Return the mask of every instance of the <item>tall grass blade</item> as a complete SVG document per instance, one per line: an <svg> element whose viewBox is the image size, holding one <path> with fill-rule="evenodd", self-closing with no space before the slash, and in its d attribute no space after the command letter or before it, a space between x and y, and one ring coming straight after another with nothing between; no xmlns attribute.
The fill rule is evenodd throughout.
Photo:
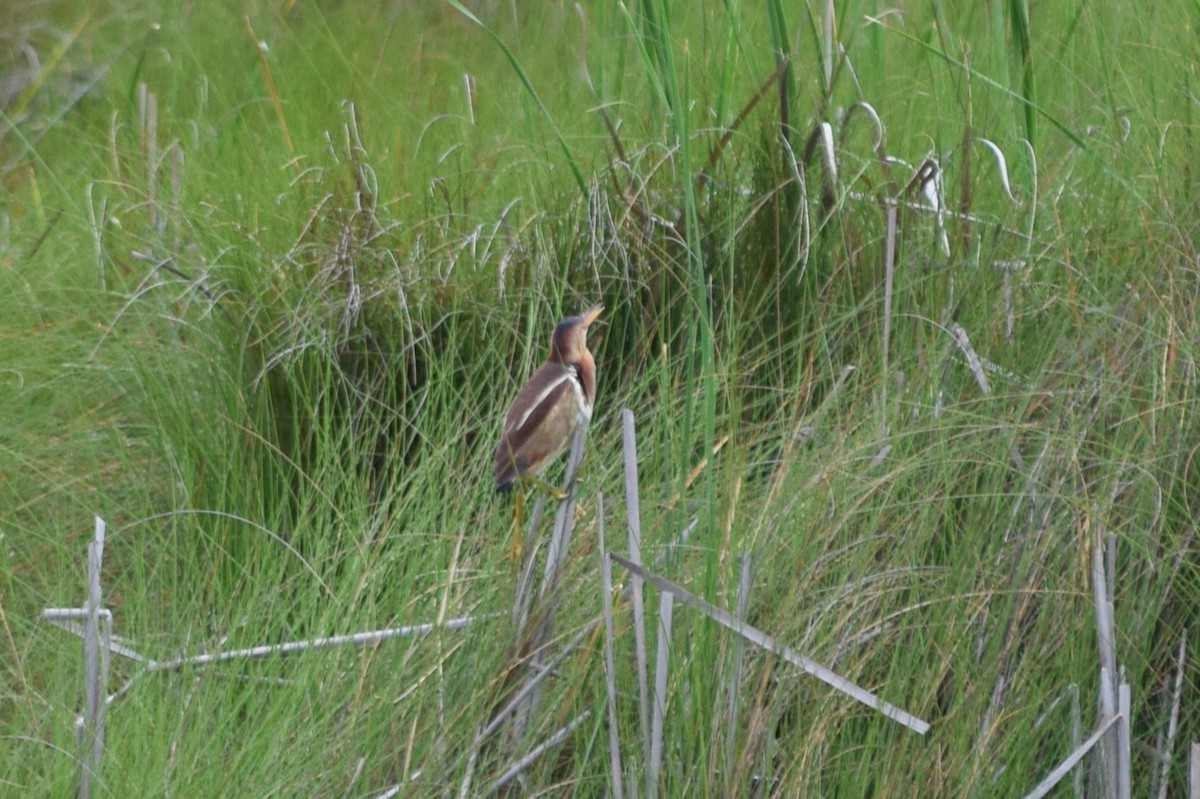
<svg viewBox="0 0 1200 799"><path fill-rule="evenodd" d="M469 799L478 757L478 749L473 749L468 756L463 778L460 784L458 795L460 799ZM400 787L396 786L397 790Z"/></svg>
<svg viewBox="0 0 1200 799"><path fill-rule="evenodd" d="M657 101L669 112L672 107L672 98L656 65L657 54L652 52L650 47L651 41L637 21L624 0L618 0L617 5L628 30L632 35L632 40L644 66L645 74Z"/></svg>
<svg viewBox="0 0 1200 799"><path fill-rule="evenodd" d="M778 69L782 66L783 73L779 83L779 135L784 142L790 142L793 127L791 122L792 108L793 79L791 63L790 42L791 33L786 21L781 0L768 0L766 4L767 15L773 52Z"/></svg>
<svg viewBox="0 0 1200 799"><path fill-rule="evenodd" d="M246 32L255 50L277 121L286 147L289 154L295 154L295 148L287 122L282 103L270 66L266 58L266 50L265 43L255 34L249 15L243 17Z"/></svg>
<svg viewBox="0 0 1200 799"><path fill-rule="evenodd" d="M823 46L822 59L825 93L827 102L832 91L834 67L834 56L836 40L836 30L834 0L825 0L823 11Z"/></svg>
<svg viewBox="0 0 1200 799"><path fill-rule="evenodd" d="M709 174L714 170L722 155L735 135L774 84L782 80L788 61L780 60L771 75L761 84L756 92L726 129L710 151L708 162L701 179L707 179Z"/></svg>
<svg viewBox="0 0 1200 799"><path fill-rule="evenodd" d="M1032 143L1037 143L1036 119L1037 96L1032 57L1028 0L1009 0L1010 22L1014 43L1021 68L1021 93L1024 100L1025 137Z"/></svg>
<svg viewBox="0 0 1200 799"><path fill-rule="evenodd" d="M445 0L448 4L469 20L481 28L500 48L527 92L539 109L549 125L561 148L578 187L582 198L586 200L588 194L587 185L582 172L565 138L524 68L511 49L498 35L458 0Z"/></svg>
<svg viewBox="0 0 1200 799"><path fill-rule="evenodd" d="M1027 105L1036 116L1042 117L1092 159L1094 163L1122 188L1127 194L1148 210L1151 205L1133 183L1115 170L1113 166L1097 154L1088 144L1086 139L1044 108L977 70L946 52L898 28L888 26L888 31L903 38L920 48L928 51L977 80Z"/></svg>

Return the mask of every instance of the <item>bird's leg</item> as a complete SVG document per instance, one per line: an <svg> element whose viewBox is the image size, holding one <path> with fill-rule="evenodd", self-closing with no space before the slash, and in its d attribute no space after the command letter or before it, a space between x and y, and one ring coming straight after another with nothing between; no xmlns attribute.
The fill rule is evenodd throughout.
<svg viewBox="0 0 1200 799"><path fill-rule="evenodd" d="M514 506L512 528L512 539L510 553L511 560L514 564L520 562L523 550L523 517L524 495L523 487L518 487L514 501Z"/></svg>
<svg viewBox="0 0 1200 799"><path fill-rule="evenodd" d="M560 502L566 499L569 494L555 487L543 480L535 476L526 474L522 476L522 479L546 492Z"/></svg>
<svg viewBox="0 0 1200 799"><path fill-rule="evenodd" d="M540 486L554 497L557 501L562 502L569 496L568 492L560 490L547 483L536 478L529 478L537 481ZM587 511L583 502L575 499L575 517L578 521ZM568 486L577 486L582 482L577 472L575 477L570 480Z"/></svg>
<svg viewBox="0 0 1200 799"><path fill-rule="evenodd" d="M513 563L520 562L523 552L523 511L525 500L524 486L518 486L514 500L513 527L510 553ZM567 499L568 493L557 488L545 481L533 475L526 474L520 477L520 482L529 484L543 491L553 497L556 501L561 502Z"/></svg>

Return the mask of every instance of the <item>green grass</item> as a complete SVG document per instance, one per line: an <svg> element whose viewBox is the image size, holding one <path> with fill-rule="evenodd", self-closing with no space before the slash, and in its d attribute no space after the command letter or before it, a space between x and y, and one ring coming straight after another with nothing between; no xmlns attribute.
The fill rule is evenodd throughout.
<svg viewBox="0 0 1200 799"><path fill-rule="evenodd" d="M1136 13L1118 4L936 3L899 12L866 0L789 4L258 3L252 9L47 0L0 10L0 649L0 794L64 796L77 782L72 726L84 700L79 640L39 620L42 608L80 605L93 516L109 522L103 598L128 645L158 659L478 614L477 624L412 639L145 676L112 705L99 796L375 796L420 774L404 795L456 795L468 768L465 750L504 692L514 642L507 503L491 493L490 455L507 402L544 354L553 322L600 299L608 307L591 343L601 374L571 562L557 605L556 643L565 643L600 614L596 494L606 495L608 546L625 551L620 408L637 413L644 554L649 562L696 519L689 541L655 568L711 602L734 608L742 554L752 561L751 623L933 725L922 739L751 647L735 682L732 637L677 604L659 796L747 796L760 783L777 796L1023 796L1073 748L1069 695L1078 695L1084 735L1096 724L1099 665L1090 568L1098 535L1115 534L1117 653L1132 689L1135 740L1163 747L1181 637L1197 651L1197 282L1194 3L1172 0ZM487 742L472 769L474 791L585 709L593 715L530 771L526 793L606 795L610 771L601 643L589 636L551 680L523 743ZM630 610L617 610L618 722L627 777L645 788ZM890 319L884 315L886 203L927 201L913 173L927 158L939 164L941 217L905 206L899 212ZM1170 793L1185 790L1184 743L1200 738L1196 670L1185 672ZM992 370L983 392L950 332L957 323ZM1134 794L1150 795L1160 767L1134 749ZM998 160L983 138L1003 152L1014 199L1004 193ZM736 684L737 725L726 721L729 685ZM137 669L114 659L113 688Z"/></svg>

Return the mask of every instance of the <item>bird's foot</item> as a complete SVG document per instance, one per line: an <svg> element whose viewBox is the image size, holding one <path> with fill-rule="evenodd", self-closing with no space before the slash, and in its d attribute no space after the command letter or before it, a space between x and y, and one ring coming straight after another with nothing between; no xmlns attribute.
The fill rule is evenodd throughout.
<svg viewBox="0 0 1200 799"><path fill-rule="evenodd" d="M561 502L568 497L568 493L556 487L537 477L530 475L525 475L523 479L547 493L557 501Z"/></svg>

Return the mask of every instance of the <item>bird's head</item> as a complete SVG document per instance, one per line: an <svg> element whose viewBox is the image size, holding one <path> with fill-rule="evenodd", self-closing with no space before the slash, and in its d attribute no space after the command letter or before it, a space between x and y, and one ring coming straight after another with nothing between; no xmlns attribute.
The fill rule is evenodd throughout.
<svg viewBox="0 0 1200 799"><path fill-rule="evenodd" d="M603 304L597 304L580 315L566 318L559 322L555 329L552 339L550 358L565 363L577 363L586 351L586 330L604 310Z"/></svg>

